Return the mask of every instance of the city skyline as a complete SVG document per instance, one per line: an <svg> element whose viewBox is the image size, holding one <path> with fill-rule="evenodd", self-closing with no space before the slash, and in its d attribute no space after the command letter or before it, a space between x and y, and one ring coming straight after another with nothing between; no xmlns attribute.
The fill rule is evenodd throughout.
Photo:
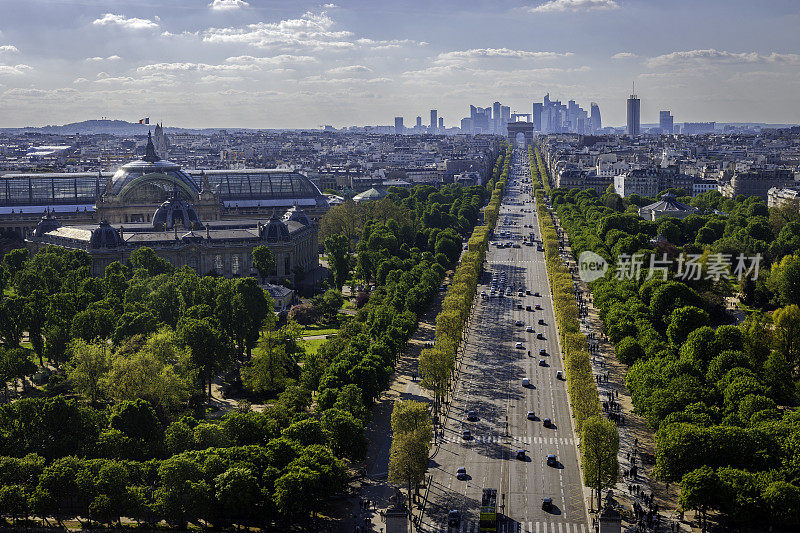
<svg viewBox="0 0 800 533"><path fill-rule="evenodd" d="M436 108L446 127L457 126L469 104L502 101L514 113L525 113L546 93L587 104L595 101L603 111L603 125L624 126L630 83L635 80L642 103L641 123L659 123L659 110L670 109L677 121L800 123L800 55L792 53L798 14L791 2L774 0L768 9L743 2L672 2L667 7L653 1L591 0L499 2L491 13L478 3L445 2L436 7L400 2L389 7L360 2L282 4L249 0L180 1L159 5L122 1L101 6L79 2L50 3L38 0L21 4L0 0L0 127L42 126L105 117L134 121L144 115L183 127L314 128L324 125L391 125L396 115L412 119ZM558 28L576 28L567 34Z"/></svg>

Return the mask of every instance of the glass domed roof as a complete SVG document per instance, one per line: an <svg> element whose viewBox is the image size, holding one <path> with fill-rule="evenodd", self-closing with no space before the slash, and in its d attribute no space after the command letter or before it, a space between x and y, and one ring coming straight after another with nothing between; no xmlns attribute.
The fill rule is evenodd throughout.
<svg viewBox="0 0 800 533"><path fill-rule="evenodd" d="M177 190L182 190L185 196L194 197L200 192L200 188L196 181L177 164L166 160L161 160L155 152L151 137L148 132L148 141L145 155L142 159L130 162L122 166L112 177L112 192L115 196L124 192L134 182L140 178L147 177L147 181L168 191Z"/></svg>

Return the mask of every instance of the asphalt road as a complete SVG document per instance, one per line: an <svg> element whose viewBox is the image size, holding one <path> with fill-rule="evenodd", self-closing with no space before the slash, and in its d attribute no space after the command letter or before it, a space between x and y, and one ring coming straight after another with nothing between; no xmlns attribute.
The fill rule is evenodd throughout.
<svg viewBox="0 0 800 533"><path fill-rule="evenodd" d="M512 296L478 299L476 316L471 324L456 390L439 448L428 471L433 477L424 522L426 531L477 531L482 488L496 488L498 493L498 508L506 518L500 521L498 532L585 533L589 531L582 493L575 434L567 400L566 381L556 380L557 371L563 370L543 252L522 242L532 232L540 238L539 226L529 190L527 158L519 149L515 154L506 194L493 241L519 243L519 248L490 246L487 267L478 290L489 294L492 275L506 273L505 288L512 287ZM458 527L447 527L447 515L449 510L460 510L461 522ZM553 511L545 512L541 504L544 497L552 497ZM466 467L467 479L458 480L456 471L460 467ZM547 466L547 454L556 454L557 466ZM541 294L518 297L519 289ZM477 419L468 422L467 411L474 411ZM471 439L461 438L464 429L471 430ZM524 388L521 381L526 377L530 379L531 387ZM551 418L552 428L544 427L543 418ZM525 450L525 460L517 458L517 450ZM501 231L510 231L513 238L499 236ZM535 419L529 420L527 411L534 411ZM526 332L526 326L532 326L534 332ZM547 355L538 355L543 347ZM529 304L533 311L524 310Z"/></svg>

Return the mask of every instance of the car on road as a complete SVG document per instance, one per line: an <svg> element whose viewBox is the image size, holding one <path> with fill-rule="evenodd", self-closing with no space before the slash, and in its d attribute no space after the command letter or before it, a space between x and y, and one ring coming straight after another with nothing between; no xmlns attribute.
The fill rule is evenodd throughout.
<svg viewBox="0 0 800 533"><path fill-rule="evenodd" d="M558 464L557 459L555 454L548 454L547 457L546 462L547 466L556 467Z"/></svg>
<svg viewBox="0 0 800 533"><path fill-rule="evenodd" d="M530 386L530 379L526 377L522 379L522 386L526 388Z"/></svg>
<svg viewBox="0 0 800 533"><path fill-rule="evenodd" d="M540 348L539 353L540 356L546 356L547 354L546 349L544 348Z"/></svg>
<svg viewBox="0 0 800 533"><path fill-rule="evenodd" d="M511 246L514 248L521 248L521 245L519 243L515 243Z"/></svg>
<svg viewBox="0 0 800 533"><path fill-rule="evenodd" d="M517 320L515 323L515 325L519 327L519 326L523 326L524 324L522 320Z"/></svg>
<svg viewBox="0 0 800 533"><path fill-rule="evenodd" d="M526 332L531 333L535 332L534 331L533 327L529 325L529 326L526 327Z"/></svg>
<svg viewBox="0 0 800 533"><path fill-rule="evenodd" d="M477 415L475 411L470 410L470 411L467 412L467 420L469 421L473 421L477 420Z"/></svg>
<svg viewBox="0 0 800 533"><path fill-rule="evenodd" d="M468 429L462 431L462 439L466 440L470 440L471 438L471 431Z"/></svg>
<svg viewBox="0 0 800 533"><path fill-rule="evenodd" d="M456 475L457 479L462 480L466 479L467 475L466 468L464 467L460 467L457 469L457 473Z"/></svg>
<svg viewBox="0 0 800 533"><path fill-rule="evenodd" d="M546 498L542 498L542 510L549 512L553 510L552 498L548 497L544 497Z"/></svg>
<svg viewBox="0 0 800 533"><path fill-rule="evenodd" d="M486 299L487 297L487 295L486 291L482 291L481 294L481 298Z"/></svg>
<svg viewBox="0 0 800 533"><path fill-rule="evenodd" d="M544 338L543 333L539 332L537 335L537 339L543 340Z"/></svg>
<svg viewBox="0 0 800 533"><path fill-rule="evenodd" d="M522 342L518 342L515 344L515 348L518 349L524 349L523 343Z"/></svg>
<svg viewBox="0 0 800 533"><path fill-rule="evenodd" d="M560 381L561 380L563 380L563 375L562 371L557 371L556 375L556 379Z"/></svg>
<svg viewBox="0 0 800 533"><path fill-rule="evenodd" d="M525 311L532 311L532 307L529 305L527 305L525 309L527 310Z"/></svg>
<svg viewBox="0 0 800 533"><path fill-rule="evenodd" d="M544 427L548 427L548 428L552 426L552 423L550 418L544 418L543 423Z"/></svg>
<svg viewBox="0 0 800 533"><path fill-rule="evenodd" d="M517 296L520 297L524 297L524 293L521 291L519 291Z"/></svg>
<svg viewBox="0 0 800 533"><path fill-rule="evenodd" d="M521 310L523 309L523 305L519 303L517 305L517 309Z"/></svg>
<svg viewBox="0 0 800 533"><path fill-rule="evenodd" d="M538 365L544 367L548 366L547 362L543 359L540 359Z"/></svg>
<svg viewBox="0 0 800 533"><path fill-rule="evenodd" d="M537 304L535 306L536 311L537 310L542 310L542 309L541 305Z"/></svg>
<svg viewBox="0 0 800 533"><path fill-rule="evenodd" d="M527 412L527 419L530 420L535 420L535 412L532 410Z"/></svg>
<svg viewBox="0 0 800 533"><path fill-rule="evenodd" d="M456 527L460 526L461 519L460 514L458 510L451 510L448 514L448 527Z"/></svg>
<svg viewBox="0 0 800 533"><path fill-rule="evenodd" d="M534 295L536 297L540 297L540 293L539 292L535 292Z"/></svg>
<svg viewBox="0 0 800 533"><path fill-rule="evenodd" d="M526 453L524 449L518 449L516 452L516 458L520 460L524 460L528 457L526 457Z"/></svg>
<svg viewBox="0 0 800 533"><path fill-rule="evenodd" d="M531 295L531 290L526 290L526 295Z"/></svg>
<svg viewBox="0 0 800 533"><path fill-rule="evenodd" d="M538 324L543 325L545 325L545 322L543 318L539 318L538 320Z"/></svg>

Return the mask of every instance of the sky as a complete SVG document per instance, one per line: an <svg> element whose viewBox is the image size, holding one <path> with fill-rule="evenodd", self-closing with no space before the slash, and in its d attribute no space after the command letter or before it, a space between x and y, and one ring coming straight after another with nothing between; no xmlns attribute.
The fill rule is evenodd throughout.
<svg viewBox="0 0 800 533"><path fill-rule="evenodd" d="M428 124L429 109L438 109L447 126L457 126L471 104L487 107L497 100L524 114L549 91L552 99L575 100L587 110L591 101L599 103L604 126L625 124L625 103L633 83L642 102L642 122L658 122L658 110L671 110L677 121L800 123L800 3L796 0L403 0L335 0L331 3L259 0L0 0L0 127L37 126L106 118L134 121L144 117L175 127L317 128L323 125L391 125L399 115L411 126L418 115Z"/></svg>

